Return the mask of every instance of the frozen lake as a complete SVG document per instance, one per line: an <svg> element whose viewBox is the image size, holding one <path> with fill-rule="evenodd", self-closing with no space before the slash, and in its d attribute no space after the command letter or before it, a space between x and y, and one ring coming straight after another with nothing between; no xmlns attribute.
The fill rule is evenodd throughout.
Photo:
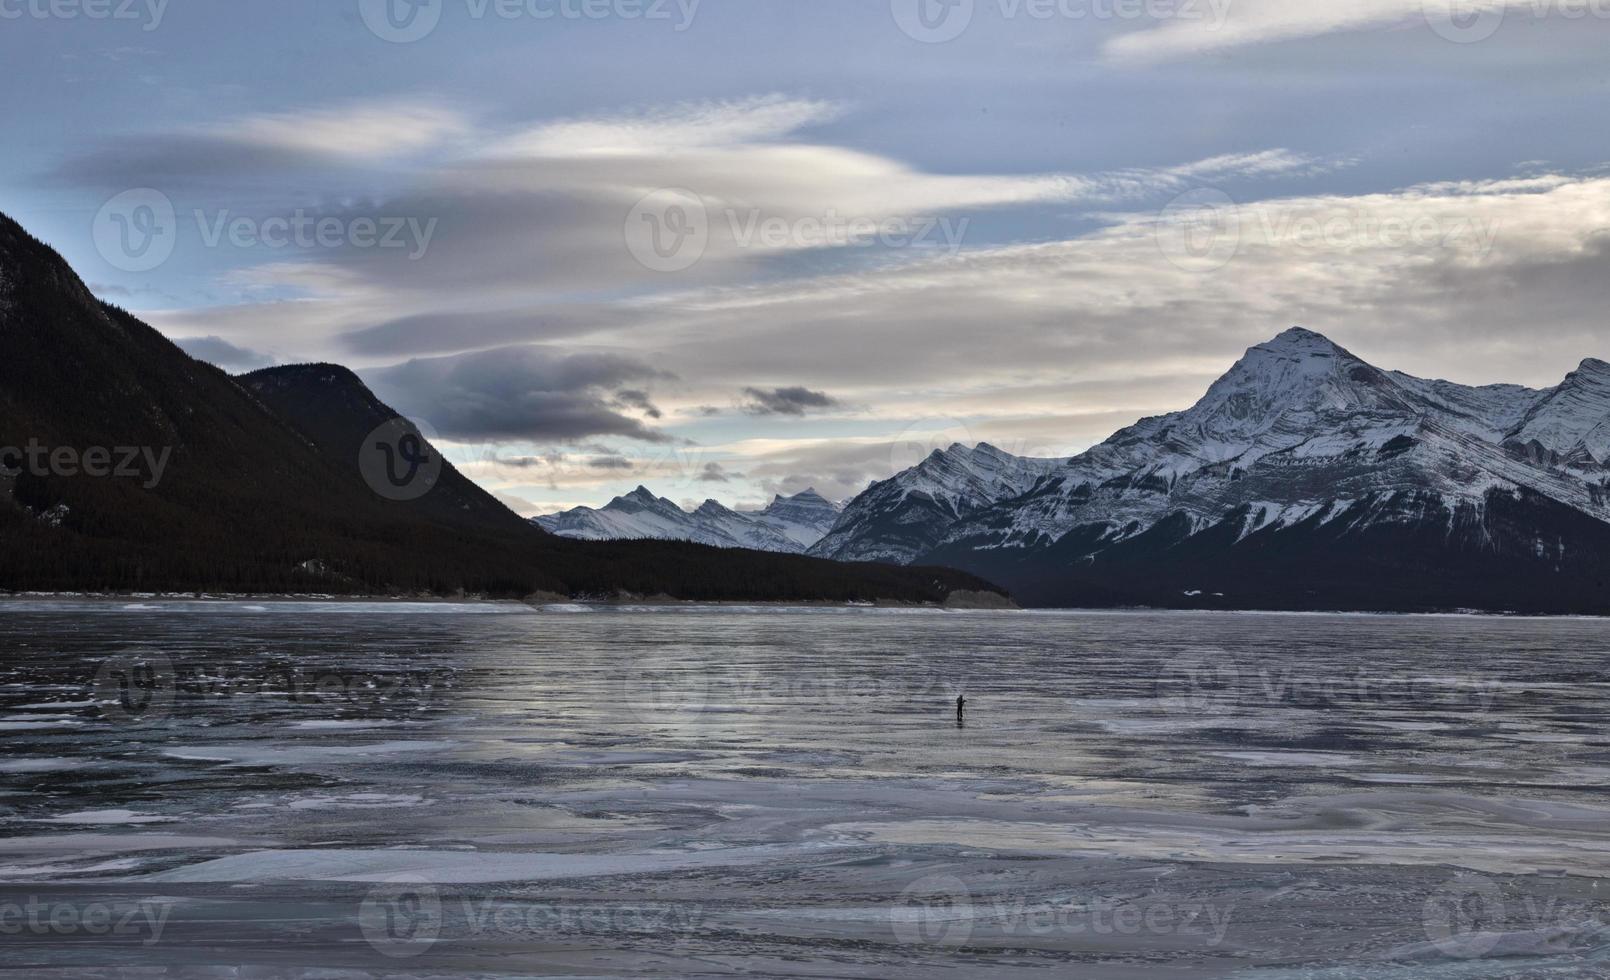
<svg viewBox="0 0 1610 980"><path fill-rule="evenodd" d="M452 605L18 601L0 604L0 967L40 977L685 976L934 977L1556 977L1610 975L1610 737L1606 733L1610 623L1595 620L1208 614L990 613L712 608L611 611Z"/></svg>

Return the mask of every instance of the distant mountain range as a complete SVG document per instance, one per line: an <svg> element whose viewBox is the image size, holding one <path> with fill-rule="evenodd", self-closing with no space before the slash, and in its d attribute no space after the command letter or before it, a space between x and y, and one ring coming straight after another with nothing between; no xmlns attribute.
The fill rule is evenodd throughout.
<svg viewBox="0 0 1610 980"><path fill-rule="evenodd" d="M719 547L802 554L822 539L840 518L840 508L811 489L791 497L777 496L766 509L754 512L734 511L711 499L691 513L641 486L633 492L616 498L600 510L584 507L533 519L533 523L554 534L584 540L656 539L689 541Z"/></svg>
<svg viewBox="0 0 1610 980"><path fill-rule="evenodd" d="M1539 391L1515 385L1471 387L1376 368L1314 331L1295 328L1251 349L1191 409L1141 421L1070 459L1022 459L988 445L953 446L856 496L809 554L842 560L933 564L968 570L1006 586L1020 601L1040 606L1126 606L1410 611L1464 609L1504 611L1610 613L1610 364L1590 358L1555 387Z"/></svg>
<svg viewBox="0 0 1610 980"><path fill-rule="evenodd" d="M0 214L0 590L291 592L528 596L666 596L689 599L946 602L964 594L997 591L971 575L950 570L843 564L819 559L671 542L583 542L547 535L456 471L414 427L377 399L353 372L328 363L275 368L235 378L190 356L128 313L98 301L56 253Z"/></svg>

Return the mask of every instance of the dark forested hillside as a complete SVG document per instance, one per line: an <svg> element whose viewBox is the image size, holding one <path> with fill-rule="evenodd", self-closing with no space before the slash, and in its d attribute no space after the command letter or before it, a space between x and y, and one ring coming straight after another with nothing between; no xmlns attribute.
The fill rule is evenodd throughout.
<svg viewBox="0 0 1610 980"><path fill-rule="evenodd" d="M236 379L274 414L292 424L348 480L362 482L365 454L375 450L364 442L392 422L399 437L425 437L378 399L352 371L335 364L310 364L267 368ZM444 460L439 460L440 470L431 474L430 489L412 500L394 502L445 524L494 530L501 535L521 535L526 522ZM371 460L373 465L384 466L385 458ZM383 480L383 473L370 475Z"/></svg>
<svg viewBox="0 0 1610 980"><path fill-rule="evenodd" d="M451 468L345 369L327 365L276 369L236 379L189 356L137 318L97 300L59 256L4 215L0 219L0 590L198 590L260 592L560 594L661 593L691 599L943 600L952 590L988 588L963 572L869 566L660 543L589 544L556 539L531 526ZM426 493L409 486L396 493L365 466L404 466L417 453L435 460Z"/></svg>

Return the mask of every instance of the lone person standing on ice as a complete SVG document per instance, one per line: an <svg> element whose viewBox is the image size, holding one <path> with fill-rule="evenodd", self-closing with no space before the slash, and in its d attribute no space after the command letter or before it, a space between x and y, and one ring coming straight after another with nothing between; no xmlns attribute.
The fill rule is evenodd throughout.
<svg viewBox="0 0 1610 980"><path fill-rule="evenodd" d="M964 715L966 700L965 696L963 695L957 697L956 706L957 720L962 721Z"/></svg>

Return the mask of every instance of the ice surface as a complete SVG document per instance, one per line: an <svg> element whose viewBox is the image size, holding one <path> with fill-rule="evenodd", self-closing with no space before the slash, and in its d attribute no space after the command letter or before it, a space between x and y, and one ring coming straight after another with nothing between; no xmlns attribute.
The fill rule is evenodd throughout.
<svg viewBox="0 0 1610 980"><path fill-rule="evenodd" d="M56 608L39 598L0 609L0 718L78 722L9 730L0 771L0 910L35 900L134 909L164 923L159 941L67 931L0 943L0 965L30 976L390 976L1285 977L1592 976L1606 971L1610 857L1610 750L1603 735L1610 622L1588 619L1104 613L990 613L754 607L591 608L588 615L445 613L435 604L295 615L192 600L151 610ZM435 909L433 938L398 948L375 929ZM103 679L153 664L154 696L130 703Z"/></svg>

